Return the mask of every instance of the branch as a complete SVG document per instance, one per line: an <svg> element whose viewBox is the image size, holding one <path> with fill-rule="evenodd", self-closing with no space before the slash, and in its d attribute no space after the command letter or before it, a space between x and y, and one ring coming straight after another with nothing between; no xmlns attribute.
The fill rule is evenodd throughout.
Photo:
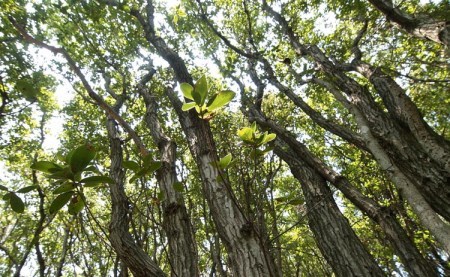
<svg viewBox="0 0 450 277"><path fill-rule="evenodd" d="M148 153L143 143L137 134L126 121L105 102L102 97L97 94L91 86L82 72L80 68L67 52L64 48L60 48L49 45L43 42L36 39L27 33L25 29L17 23L13 17L9 16L8 18L13 25L16 29L22 36L25 41L32 44L50 51L55 55L60 54L65 58L70 67L79 78L87 91L90 97L95 101L97 105L101 108L110 116L119 123L119 124L126 132L130 134L141 153L141 154L145 155Z"/></svg>
<svg viewBox="0 0 450 277"><path fill-rule="evenodd" d="M424 39L430 40L443 45L450 46L450 20L435 20L426 14L422 14L414 16L398 8L393 6L392 1L388 0L369 0L370 3L377 9L386 16L386 18L400 29L408 33L413 36Z"/></svg>

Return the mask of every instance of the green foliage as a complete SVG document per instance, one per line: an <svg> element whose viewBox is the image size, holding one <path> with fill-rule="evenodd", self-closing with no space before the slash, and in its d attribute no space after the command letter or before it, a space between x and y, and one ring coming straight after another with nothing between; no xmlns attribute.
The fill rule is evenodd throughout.
<svg viewBox="0 0 450 277"><path fill-rule="evenodd" d="M209 99L207 103L205 104L207 97L212 94L209 90L207 81L205 76L202 76L195 84L193 88L190 84L184 83L180 84L180 87L185 98L195 101L185 103L182 107L182 111L187 111L195 108L200 118L209 120L215 115L216 111L232 101L235 96L234 92L227 90L221 91L212 95Z"/></svg>
<svg viewBox="0 0 450 277"><path fill-rule="evenodd" d="M97 175L85 177L85 175L91 172L97 172L96 168L91 165L97 153L93 145L86 143L72 150L64 157L59 156L61 161L66 164L62 165L48 161L38 161L31 165L31 169L46 173L46 177L58 185L52 192L57 196L51 203L49 213L56 213L68 203L68 210L69 214L75 215L82 211L85 205L84 196L85 198L84 188L92 187L96 187L102 184L114 184L114 180L107 176ZM32 188L23 188L29 191L35 188L35 186Z"/></svg>
<svg viewBox="0 0 450 277"><path fill-rule="evenodd" d="M161 168L162 164L160 161L156 161L152 160L151 156L147 155L143 160L142 162L142 166L141 166L135 161L124 161L123 164L124 167L133 171L134 175L130 178L129 182L132 183L136 181L138 179L152 174Z"/></svg>
<svg viewBox="0 0 450 277"><path fill-rule="evenodd" d="M276 134L266 132L262 133L258 132L257 129L256 122L254 122L251 127L245 127L239 130L237 133L239 137L244 143L253 147L253 149L251 153L251 157L263 156L273 150L273 147L268 146L261 150L259 147L263 146L274 140L276 138Z"/></svg>

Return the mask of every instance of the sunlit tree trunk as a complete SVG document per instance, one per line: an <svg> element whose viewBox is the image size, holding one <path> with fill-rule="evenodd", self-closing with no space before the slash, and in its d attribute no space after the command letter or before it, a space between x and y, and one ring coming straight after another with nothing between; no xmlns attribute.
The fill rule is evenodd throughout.
<svg viewBox="0 0 450 277"><path fill-rule="evenodd" d="M157 104L148 91L142 82L139 91L143 98L146 105L146 110L145 121L152 136L154 142L158 147L161 157L162 166L157 172L157 178L160 189L164 193L163 208L163 218L164 222L163 226L168 239L169 247L169 255L171 270L171 276L184 277L192 277L199 276L198 265L198 257L195 239L190 219L187 212L182 193L175 190L174 185L177 181L176 172L176 145L164 132L159 122L157 114Z"/></svg>

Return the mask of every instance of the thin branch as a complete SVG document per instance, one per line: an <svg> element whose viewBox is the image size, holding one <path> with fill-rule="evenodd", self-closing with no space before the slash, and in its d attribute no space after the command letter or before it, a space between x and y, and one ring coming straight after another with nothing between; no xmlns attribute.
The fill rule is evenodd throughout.
<svg viewBox="0 0 450 277"><path fill-rule="evenodd" d="M13 17L9 16L8 18L13 25L16 29L23 37L26 42L33 44L41 48L47 49L56 55L61 54L65 58L68 63L70 67L75 73L81 81L88 93L91 98L95 101L97 105L101 108L110 116L119 123L122 128L130 135L140 151L142 155L147 155L148 152L139 136L137 134L126 121L105 102L103 98L96 93L87 80L85 76L75 62L64 48L60 48L49 45L41 41L36 39L27 33L25 29L17 23Z"/></svg>

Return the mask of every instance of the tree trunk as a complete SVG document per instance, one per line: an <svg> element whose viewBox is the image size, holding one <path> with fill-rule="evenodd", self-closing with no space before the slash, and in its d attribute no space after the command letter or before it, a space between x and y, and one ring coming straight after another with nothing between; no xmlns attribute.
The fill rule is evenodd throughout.
<svg viewBox="0 0 450 277"><path fill-rule="evenodd" d="M447 21L443 20L439 21L422 14L413 16L398 8L393 6L392 0L368 0L372 5L386 16L387 19L400 29L416 37L429 40L448 46L450 45L450 25L448 19Z"/></svg>
<svg viewBox="0 0 450 277"><path fill-rule="evenodd" d="M108 118L107 127L110 142L111 156L111 163L110 174L115 183L110 185L110 189L112 204L112 210L110 226L110 241L118 256L133 273L135 276L150 277L161 277L165 276L164 272L157 265L136 243L129 232L129 218L128 214L130 207L125 194L123 185L125 176L122 166L123 157L120 139L116 128L116 124L114 120Z"/></svg>
<svg viewBox="0 0 450 277"><path fill-rule="evenodd" d="M192 277L199 276L198 263L198 257L194 233L192 229L192 225L188 215L182 194L174 189L174 185L177 181L176 168L176 145L170 138L166 136L159 122L157 115L157 104L147 90L142 85L139 90L145 102L147 111L145 117L145 121L152 136L154 142L158 147L161 157L162 166L157 172L157 178L160 189L164 193L163 208L163 218L164 222L163 227L168 238L169 250L169 257L171 268L171 276L176 277Z"/></svg>
<svg viewBox="0 0 450 277"><path fill-rule="evenodd" d="M231 186L226 180L224 173L212 165L218 161L215 145L207 122L198 118L198 115L193 112L188 115L184 113L178 113L179 118L185 134L189 143L190 150L196 161L202 180L203 188L203 192L210 208L211 214L219 235L227 250L230 263L231 270L235 276L276 276L273 267L273 262L271 256L265 250L259 235L256 230L254 223L247 220L237 203L231 190ZM170 93L172 102L176 96ZM181 112L178 108L176 112Z"/></svg>
<svg viewBox="0 0 450 277"><path fill-rule="evenodd" d="M379 224L388 239L394 248L395 252L399 256L408 272L412 276L436 276L437 272L433 267L420 253L398 222L393 214L386 208L379 205L371 199L365 196L358 190L344 177L339 175L311 153L306 146L299 142L285 130L274 122L263 117L262 113L258 113L254 108L250 110L251 117L260 125L271 130L277 134L279 140L285 142L277 146L279 152L286 148L289 150L284 155L292 160L296 160L300 163L303 161L311 168L315 169L321 176L341 191L348 199L373 220Z"/></svg>
<svg viewBox="0 0 450 277"><path fill-rule="evenodd" d="M274 152L289 164L293 176L300 181L306 202L308 219L310 227L316 237L316 241L322 253L333 269L336 276L384 276L384 274L375 261L362 244L352 229L347 220L340 211L334 200L332 192L326 184L326 180L319 175L315 170L304 163L298 160L293 159L287 152L277 147Z"/></svg>

